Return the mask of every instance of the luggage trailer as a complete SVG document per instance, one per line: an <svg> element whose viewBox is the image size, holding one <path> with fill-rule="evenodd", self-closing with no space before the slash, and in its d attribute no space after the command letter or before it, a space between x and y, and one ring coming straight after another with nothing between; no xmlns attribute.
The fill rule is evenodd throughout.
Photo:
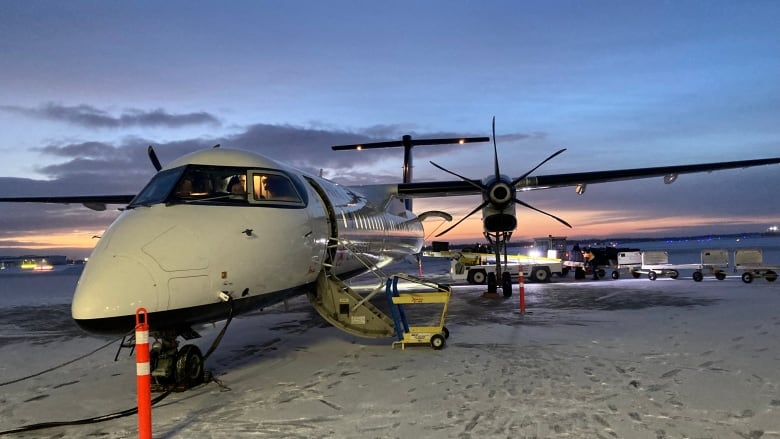
<svg viewBox="0 0 780 439"><path fill-rule="evenodd" d="M694 281L699 282L703 280L705 271L719 280L724 280L726 277L726 270L729 266L729 251L726 249L706 249L701 252L701 263L679 264L672 264L668 262L668 251L647 251L641 252L641 264L638 268L635 266L629 268L630 273L636 278L643 274L647 274L648 278L654 281L660 276L665 276L676 280L680 274L679 270L694 270L692 277Z"/></svg>
<svg viewBox="0 0 780 439"><path fill-rule="evenodd" d="M770 282L774 282L778 276L777 271L780 271L780 266L765 265L763 261L763 253L761 249L757 248L748 248L744 249L734 249L734 262L735 272L742 271L741 279L745 283L751 283L753 279L762 277Z"/></svg>
<svg viewBox="0 0 780 439"><path fill-rule="evenodd" d="M611 274L612 279L616 280L620 278L622 270L625 270L635 278L639 278L641 276L642 258L642 252L637 250L635 251L626 251L618 252L617 257L617 262Z"/></svg>

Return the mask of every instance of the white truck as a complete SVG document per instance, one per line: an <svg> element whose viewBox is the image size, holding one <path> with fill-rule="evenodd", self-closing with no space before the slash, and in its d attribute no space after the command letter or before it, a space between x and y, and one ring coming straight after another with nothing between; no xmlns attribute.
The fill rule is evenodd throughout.
<svg viewBox="0 0 780 439"><path fill-rule="evenodd" d="M553 274L563 277L563 266L560 259L519 255L507 255L507 265L502 265L502 269L510 273L514 282L519 276L519 271L522 266L524 278L532 282L549 282ZM451 261L450 275L454 281L466 281L472 284L483 284L487 282L488 274L496 271L495 255L479 253L459 253Z"/></svg>

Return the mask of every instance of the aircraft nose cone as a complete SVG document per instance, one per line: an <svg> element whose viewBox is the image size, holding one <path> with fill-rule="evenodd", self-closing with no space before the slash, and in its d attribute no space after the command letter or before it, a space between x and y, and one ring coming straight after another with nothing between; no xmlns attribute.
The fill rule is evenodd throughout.
<svg viewBox="0 0 780 439"><path fill-rule="evenodd" d="M113 254L90 259L87 263L77 285L72 304L72 316L76 323L86 331L94 333L126 333L135 327L135 314L138 308L144 307L149 313L158 310L159 301L157 284L150 271L138 261L128 256Z"/></svg>

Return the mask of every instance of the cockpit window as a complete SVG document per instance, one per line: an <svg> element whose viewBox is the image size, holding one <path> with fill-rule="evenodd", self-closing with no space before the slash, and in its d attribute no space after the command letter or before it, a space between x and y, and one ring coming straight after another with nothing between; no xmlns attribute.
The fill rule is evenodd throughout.
<svg viewBox="0 0 780 439"><path fill-rule="evenodd" d="M191 165L187 167L185 172L181 176L167 201L171 203L192 202L203 202L207 201L237 203L247 203L246 176L247 170L243 168L206 166Z"/></svg>
<svg viewBox="0 0 780 439"><path fill-rule="evenodd" d="M264 171L250 171L252 203L276 202L298 204L303 204L303 200L295 185L288 176L280 173Z"/></svg>
<svg viewBox="0 0 780 439"><path fill-rule="evenodd" d="M146 206L159 203L177 204L188 203L206 204L259 205L295 207L305 207L305 200L301 195L302 188L298 187L289 176L281 172L231 167L196 165L189 165L164 171L158 173L128 207Z"/></svg>
<svg viewBox="0 0 780 439"><path fill-rule="evenodd" d="M127 208L131 208L139 206L150 205L164 202L167 198L176 183L180 178L186 167L179 167L157 173L142 191L133 199Z"/></svg>

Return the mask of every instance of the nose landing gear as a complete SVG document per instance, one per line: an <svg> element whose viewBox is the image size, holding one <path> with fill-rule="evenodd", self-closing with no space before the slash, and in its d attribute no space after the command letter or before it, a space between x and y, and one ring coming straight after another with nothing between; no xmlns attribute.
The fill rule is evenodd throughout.
<svg viewBox="0 0 780 439"><path fill-rule="evenodd" d="M177 391L183 391L203 383L205 378L204 359L200 349L196 346L191 344L183 345L180 350L174 333L165 333L152 346L150 353L151 373L153 381L153 391L164 391L172 388Z"/></svg>

